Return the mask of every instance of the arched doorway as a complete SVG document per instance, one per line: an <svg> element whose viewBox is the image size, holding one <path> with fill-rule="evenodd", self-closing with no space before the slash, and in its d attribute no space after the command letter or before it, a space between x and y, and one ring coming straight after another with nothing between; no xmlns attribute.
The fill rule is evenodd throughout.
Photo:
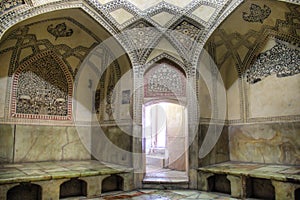
<svg viewBox="0 0 300 200"><path fill-rule="evenodd" d="M146 177L151 177L151 174L155 173L156 178L159 173L163 178L166 174L168 178L173 177L167 172L172 172L173 176L185 176L188 168L187 141L187 116L186 107L180 104L164 100L159 102L152 101L144 105L144 130L145 142L146 164ZM180 172L182 173L174 173L174 171Z"/></svg>
<svg viewBox="0 0 300 200"><path fill-rule="evenodd" d="M172 179L187 181L188 179L187 173L188 167L188 130L188 122L186 102L186 76L184 70L179 66L168 60L162 60L147 69L144 75L144 93L143 116L143 131L145 159L145 166L146 170L144 182L155 182L156 178L158 182L165 182L172 181Z"/></svg>

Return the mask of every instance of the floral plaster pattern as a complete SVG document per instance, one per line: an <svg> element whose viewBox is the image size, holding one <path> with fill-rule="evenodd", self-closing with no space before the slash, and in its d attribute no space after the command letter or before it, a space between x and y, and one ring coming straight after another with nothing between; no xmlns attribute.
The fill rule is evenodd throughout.
<svg viewBox="0 0 300 200"><path fill-rule="evenodd" d="M176 35L177 39L186 50L191 50L192 46L194 45L197 38L201 30L195 26L186 21L182 21L177 27L176 25L175 31L177 32Z"/></svg>
<svg viewBox="0 0 300 200"><path fill-rule="evenodd" d="M57 24L54 28L54 25L52 24L48 26L47 31L55 37L55 41L58 37L68 37L72 35L73 34L73 30L72 29L68 29L65 23L60 23L62 24Z"/></svg>
<svg viewBox="0 0 300 200"><path fill-rule="evenodd" d="M51 52L44 52L32 58L26 62L19 68L14 76L13 85L12 112L13 117L31 118L54 119L66 120L70 119L71 113L72 79L68 74L67 70L62 61Z"/></svg>
<svg viewBox="0 0 300 200"><path fill-rule="evenodd" d="M14 7L21 5L25 3L24 0L4 0L0 2L0 14Z"/></svg>
<svg viewBox="0 0 300 200"><path fill-rule="evenodd" d="M243 18L245 21L252 22L258 22L263 23L263 21L267 18L268 18L271 13L271 8L265 5L264 5L262 9L259 5L255 4L251 4L250 9L250 13L244 12L243 13Z"/></svg>
<svg viewBox="0 0 300 200"><path fill-rule="evenodd" d="M163 64L158 65L151 69L150 70L150 71L146 73L145 80L145 97L166 96L184 96L185 94L185 76L177 69L167 64L163 63Z"/></svg>
<svg viewBox="0 0 300 200"><path fill-rule="evenodd" d="M282 77L291 76L300 73L300 53L299 49L292 48L283 43L277 42L277 44L269 50L263 53L259 54L258 58L250 68L246 70L246 74L247 82L253 84L260 81L265 78L275 73L277 77Z"/></svg>

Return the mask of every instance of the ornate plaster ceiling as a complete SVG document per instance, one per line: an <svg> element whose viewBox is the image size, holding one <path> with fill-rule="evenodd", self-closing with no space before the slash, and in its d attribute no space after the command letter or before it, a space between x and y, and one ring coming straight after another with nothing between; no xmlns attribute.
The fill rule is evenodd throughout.
<svg viewBox="0 0 300 200"><path fill-rule="evenodd" d="M237 78L244 76L247 69L255 60L261 52L265 51L263 48L268 45L270 39L288 43L290 45L295 47L292 48L299 48L300 42L300 6L293 4L277 1L271 1L251 0L243 3L216 29L206 44L205 48L214 59L223 76L228 88Z"/></svg>
<svg viewBox="0 0 300 200"><path fill-rule="evenodd" d="M250 48L250 40L257 41L251 37L247 37L248 43L236 42L243 40L242 35L251 35L251 30L255 32L261 30L261 25L266 26L274 26L278 19L283 19L281 7L284 3L280 1L256 1L258 5L263 6L264 3L271 4L271 15L262 23L258 22L248 22L242 19L242 12L250 12L249 7L252 1L234 0L195 0L191 1L171 0L151 0L147 1L141 0L13 0L0 3L0 36L2 36L7 30L18 22L31 18L38 20L43 13L51 19L53 11L61 10L61 13L65 13L66 9L79 8L100 24L108 35L113 35L122 33L129 30L140 29L142 28L144 32L130 32L132 36L125 38L120 38L116 37L121 44L130 55L132 62L140 64L146 62L152 51L157 45L166 40L176 51L177 57L188 65L195 65L198 61L201 50L212 33L226 30L226 34L236 36L234 41L239 48ZM225 51L222 51L221 55L226 51L233 52L239 49L227 45ZM228 19L226 24L220 25L235 9L235 11ZM299 4L299 0L286 0L286 2ZM247 57L244 55L239 55L243 59ZM84 23L84 27L92 24ZM235 29L239 29L239 33L235 33ZM134 51L132 51L132 46L135 46Z"/></svg>

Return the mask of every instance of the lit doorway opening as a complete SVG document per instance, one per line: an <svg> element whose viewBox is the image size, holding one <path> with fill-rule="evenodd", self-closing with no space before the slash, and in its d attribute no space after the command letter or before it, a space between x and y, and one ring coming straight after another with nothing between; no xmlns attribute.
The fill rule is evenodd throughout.
<svg viewBox="0 0 300 200"><path fill-rule="evenodd" d="M149 103L144 106L144 130L145 142L146 172L144 181L149 180L155 181L155 179L159 179L161 182L164 177L168 182L173 179L187 181L188 157L187 148L188 150L187 137L187 118L186 107L176 103L164 102L157 103Z"/></svg>

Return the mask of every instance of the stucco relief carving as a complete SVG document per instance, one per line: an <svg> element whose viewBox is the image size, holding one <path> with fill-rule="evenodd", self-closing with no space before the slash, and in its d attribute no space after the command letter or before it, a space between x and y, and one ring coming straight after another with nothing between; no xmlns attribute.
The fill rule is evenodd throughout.
<svg viewBox="0 0 300 200"><path fill-rule="evenodd" d="M71 112L69 108L71 105L70 100L72 92L71 88L72 84L68 83L71 82L71 77L66 77L66 71L63 65L52 53L47 52L35 56L19 68L14 76L13 85L12 114L13 117L29 118L33 118L54 119L48 116L59 116L68 117L64 119L70 119ZM65 118L58 118L63 119Z"/></svg>
<svg viewBox="0 0 300 200"><path fill-rule="evenodd" d="M108 68L106 70L102 75L97 86L97 88L95 92L94 103L95 111L97 115L99 121L104 122L111 122L118 113L118 107L119 109L117 102L116 85L119 80L120 80L121 76L121 70L119 65L115 60L114 63ZM103 49L103 54L107 56L109 56L107 49ZM105 59L103 62L106 63Z"/></svg>
<svg viewBox="0 0 300 200"><path fill-rule="evenodd" d="M72 29L68 29L65 23L66 22L59 24L58 24L55 26L52 24L47 27L47 31L56 38L55 39L56 41L58 37L69 37L73 34L73 30Z"/></svg>
<svg viewBox="0 0 300 200"><path fill-rule="evenodd" d="M187 50L191 50L201 30L187 21L184 21L179 24L179 25L175 27L175 35L181 45Z"/></svg>
<svg viewBox="0 0 300 200"><path fill-rule="evenodd" d="M277 77L281 77L292 76L296 74L300 73L300 49L290 47L283 43L277 41L277 44L269 50L258 55L257 59L251 67L247 70L245 74L248 82L252 84L260 81L266 77L271 75L275 73Z"/></svg>
<svg viewBox="0 0 300 200"><path fill-rule="evenodd" d="M115 105L114 107L116 97L115 97L114 93L114 89L115 83L114 84L115 79L114 77L114 73L111 73L110 75L110 79L107 90L106 95L106 109L105 111L108 116L109 120L111 120L113 119L113 115L115 108L114 110Z"/></svg>
<svg viewBox="0 0 300 200"><path fill-rule="evenodd" d="M164 96L184 96L185 94L185 77L182 72L181 72L177 69L176 68L164 63L163 63L156 66L151 69L146 73L144 87L145 85L145 97Z"/></svg>
<svg viewBox="0 0 300 200"><path fill-rule="evenodd" d="M267 18L268 18L271 13L271 8L266 5L263 6L263 8L260 6L256 4L251 4L250 9L250 13L244 12L243 13L243 18L245 21L252 22L258 22L263 23L263 21Z"/></svg>
<svg viewBox="0 0 300 200"><path fill-rule="evenodd" d="M0 14L5 11L10 9L16 6L23 4L25 4L24 0L4 0L0 2Z"/></svg>
<svg viewBox="0 0 300 200"><path fill-rule="evenodd" d="M17 106L16 111L17 113L32 114L52 115L56 115L67 116L67 98L66 91L61 90L50 83L46 81L41 77L34 72L30 69L23 72L21 72L19 78L20 79L17 90Z"/></svg>

